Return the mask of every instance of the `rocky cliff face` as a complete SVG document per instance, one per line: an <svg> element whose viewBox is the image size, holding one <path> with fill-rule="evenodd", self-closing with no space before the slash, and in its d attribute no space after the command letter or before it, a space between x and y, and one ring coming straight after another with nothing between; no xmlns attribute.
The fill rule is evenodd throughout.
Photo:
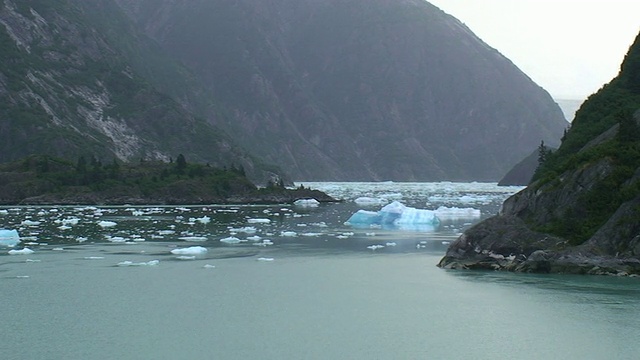
<svg viewBox="0 0 640 360"><path fill-rule="evenodd" d="M263 1L199 0L116 0L144 32L197 75L207 92L225 107L225 118L211 113L211 107L194 105L193 109L235 136L244 147L283 167L297 179L334 180L497 180L543 140L550 145L556 145L567 123L558 107L544 90L537 86L508 60L480 40L460 22L423 0L398 1L282 0Z"/></svg>
<svg viewBox="0 0 640 360"><path fill-rule="evenodd" d="M623 275L640 273L640 176L640 109L640 77L630 76L628 69L640 69L640 34L626 57L618 77L587 100L577 115L566 139L556 153L548 159L538 171L537 179L525 189L506 200L500 214L471 228L451 245L439 266L446 268L471 268L500 269L531 272L552 272Z"/></svg>
<svg viewBox="0 0 640 360"><path fill-rule="evenodd" d="M254 161L242 152L222 131L191 114L169 96L159 92L140 73L137 59L145 58L149 69L157 68L159 49L147 38L135 30L128 19L112 1L67 1L55 2L31 0L1 0L0 5L0 127L0 161L4 162L35 153L66 157L75 161L80 155L91 156L110 162L115 158L125 161L137 161L141 159L157 159L168 160L182 153L193 161L209 162L221 166L235 162L251 169ZM165 60L164 66L179 69L178 65Z"/></svg>

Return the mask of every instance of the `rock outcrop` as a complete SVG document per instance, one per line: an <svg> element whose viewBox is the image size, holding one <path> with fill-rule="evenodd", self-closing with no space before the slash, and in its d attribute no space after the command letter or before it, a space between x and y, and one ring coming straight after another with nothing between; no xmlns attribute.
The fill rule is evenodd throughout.
<svg viewBox="0 0 640 360"><path fill-rule="evenodd" d="M561 147L543 163L536 180L526 188L505 201L499 214L471 228L452 244L438 266L455 269L471 269L476 268L528 272L627 275L640 275L640 109L640 94L639 77L629 76L628 69L640 69L640 56L636 56L640 51L640 34L630 49L617 78L590 97L578 113Z"/></svg>

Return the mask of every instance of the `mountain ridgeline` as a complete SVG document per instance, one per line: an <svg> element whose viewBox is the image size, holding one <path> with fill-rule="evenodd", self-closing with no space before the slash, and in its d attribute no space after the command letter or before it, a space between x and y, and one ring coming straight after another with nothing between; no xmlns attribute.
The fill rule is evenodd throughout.
<svg viewBox="0 0 640 360"><path fill-rule="evenodd" d="M241 163L249 174L282 171L296 180L497 180L542 141L556 147L567 124L551 97L503 56L476 37L464 24L424 1L352 0L275 0L271 1L225 0L69 0L52 2L43 0L0 0L0 131L0 161L12 160L33 153L45 153L74 159L81 154L132 161L141 158L167 160L171 154L184 153L188 158L218 166Z"/></svg>
<svg viewBox="0 0 640 360"><path fill-rule="evenodd" d="M451 245L439 266L451 268L482 268L537 272L562 272L600 274L640 274L640 33L622 63L618 76L586 100L577 112L571 127L558 150L545 156L528 187L505 201L501 214L471 228Z"/></svg>

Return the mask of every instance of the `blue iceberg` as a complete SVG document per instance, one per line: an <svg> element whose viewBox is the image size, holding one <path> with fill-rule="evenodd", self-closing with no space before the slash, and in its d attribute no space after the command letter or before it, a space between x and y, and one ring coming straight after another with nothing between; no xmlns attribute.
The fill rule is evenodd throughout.
<svg viewBox="0 0 640 360"><path fill-rule="evenodd" d="M19 235L17 231L17 230L0 229L0 246L9 247L13 247L17 245L20 241Z"/></svg>
<svg viewBox="0 0 640 360"><path fill-rule="evenodd" d="M364 210L359 210L350 217L346 222L346 224L358 227L373 227L394 228L414 230L434 230L441 223L434 211L423 209L418 209L406 206L397 201L395 201L387 205L377 212Z"/></svg>

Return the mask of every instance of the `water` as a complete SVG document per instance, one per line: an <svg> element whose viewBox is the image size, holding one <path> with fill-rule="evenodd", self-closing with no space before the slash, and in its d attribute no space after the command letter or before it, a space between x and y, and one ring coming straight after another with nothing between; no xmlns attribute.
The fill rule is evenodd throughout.
<svg viewBox="0 0 640 360"><path fill-rule="evenodd" d="M430 231L370 228L357 230L342 223L360 207L352 201L363 196L400 201L409 206L434 210L439 207L480 209L482 219L497 212L503 199L519 188L498 188L492 184L304 183L345 199L345 203L306 208L287 206L54 208L18 207L0 209L0 227L17 229L34 254L8 256L6 249L0 250L1 359L300 359L489 359L500 357L523 359L635 359L640 348L635 340L640 334L640 282L633 278L526 275L495 272L445 271L435 266L446 250L446 243L479 219L451 218L443 220L441 226ZM191 260L179 260L171 249L202 246L209 250ZM243 242L230 244L219 241L233 236ZM111 228L98 226L100 221L116 223ZM127 261L140 266L117 266ZM385 246L372 251L368 245Z"/></svg>

